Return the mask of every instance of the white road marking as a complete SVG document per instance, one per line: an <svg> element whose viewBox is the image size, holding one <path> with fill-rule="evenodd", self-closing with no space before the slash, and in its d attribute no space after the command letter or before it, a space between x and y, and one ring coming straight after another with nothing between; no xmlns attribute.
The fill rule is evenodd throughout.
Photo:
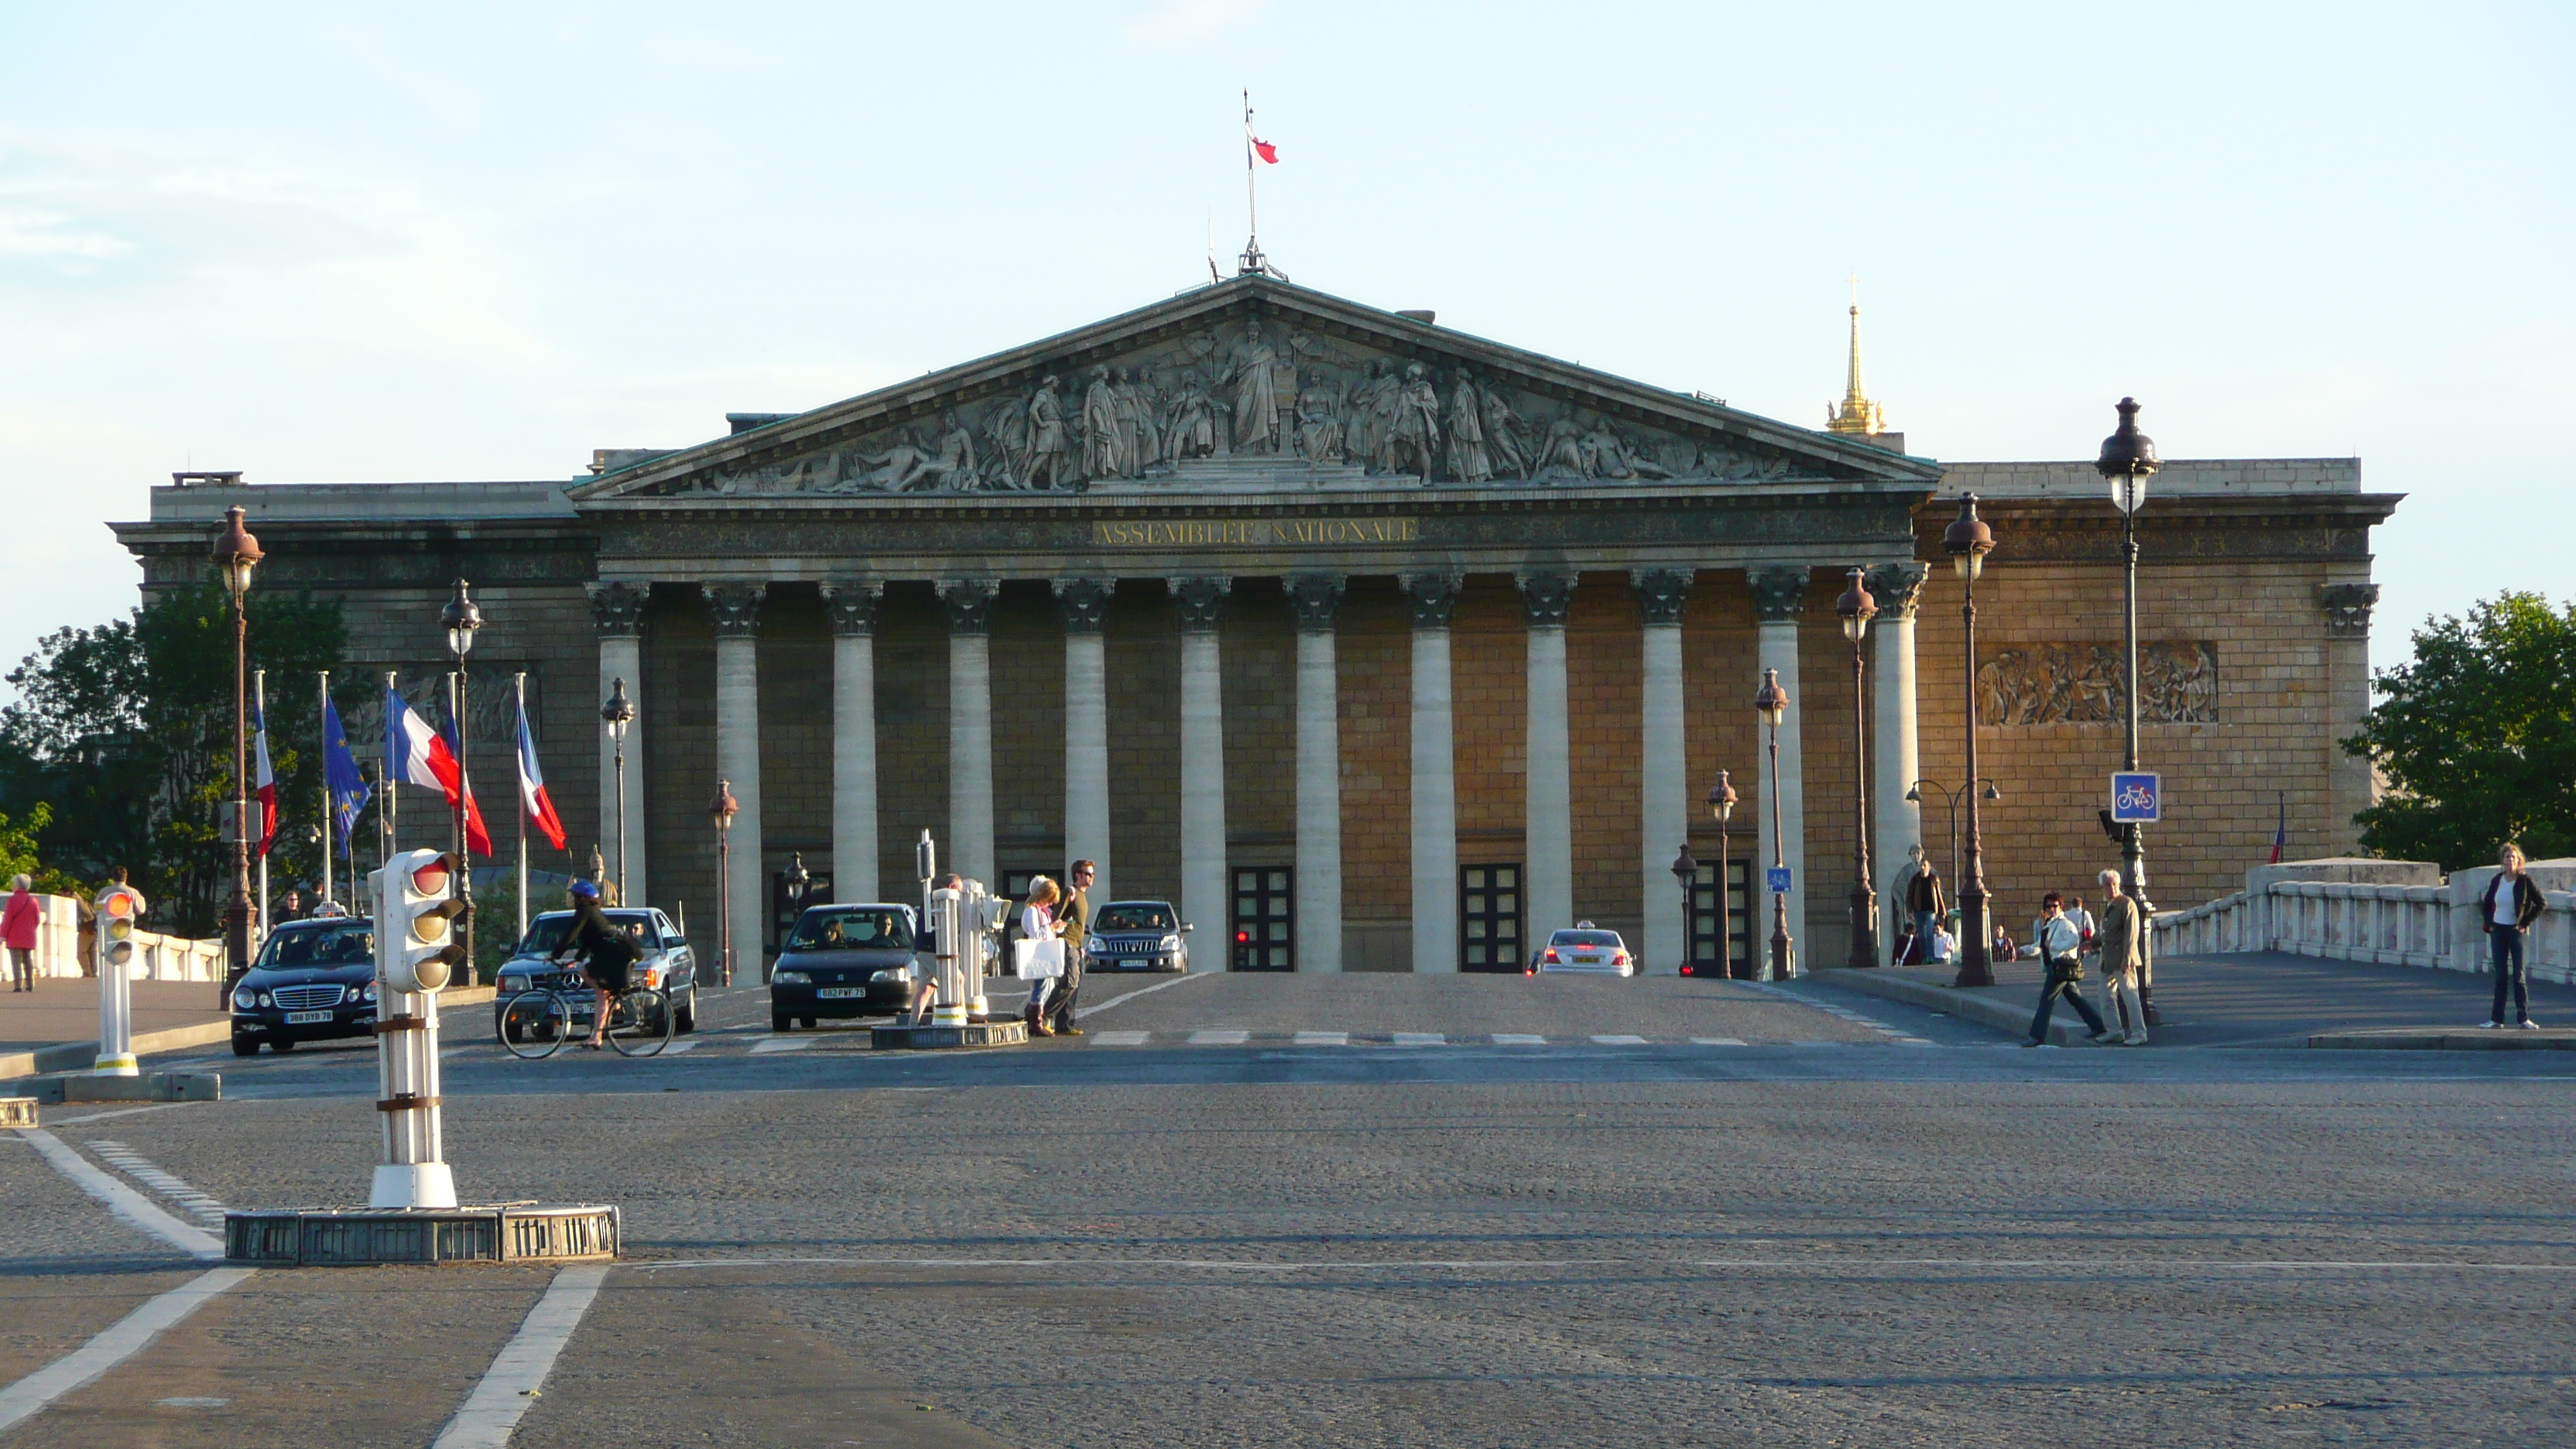
<svg viewBox="0 0 2576 1449"><path fill-rule="evenodd" d="M1411 1032L1394 1032L1392 1036L1392 1044L1399 1047L1441 1046L1447 1042L1444 1033Z"/></svg>
<svg viewBox="0 0 2576 1449"><path fill-rule="evenodd" d="M1108 1010L1137 997L1170 988L1193 980L1216 976L1224 973L1210 971L1179 974L1170 980L1121 994L1097 1005L1077 1008L1077 1018L1086 1018Z"/></svg>
<svg viewBox="0 0 2576 1449"><path fill-rule="evenodd" d="M1348 1045L1348 1033L1337 1031L1300 1031L1295 1034L1294 1044L1298 1046L1319 1047L1336 1047Z"/></svg>
<svg viewBox="0 0 2576 1449"><path fill-rule="evenodd" d="M1643 1036L1620 1034L1593 1035L1590 1039L1595 1045L1643 1045L1647 1043Z"/></svg>
<svg viewBox="0 0 2576 1449"><path fill-rule="evenodd" d="M562 1350L596 1296L608 1270L600 1265L563 1268L433 1444L432 1449L504 1449Z"/></svg>
<svg viewBox="0 0 2576 1449"><path fill-rule="evenodd" d="M79 1116L55 1119L54 1126L60 1127L166 1110L182 1104L178 1103L163 1103L87 1114Z"/></svg>
<svg viewBox="0 0 2576 1449"><path fill-rule="evenodd" d="M699 1041L695 1039L686 1039L672 1042L666 1046L660 1055L666 1056L683 1054L695 1049L699 1045Z"/></svg>
<svg viewBox="0 0 2576 1449"><path fill-rule="evenodd" d="M71 1353L0 1391L0 1433L40 1412L60 1398L88 1384L146 1348L159 1334L188 1317L212 1298L252 1276L256 1269L217 1267L151 1299Z"/></svg>
<svg viewBox="0 0 2576 1449"><path fill-rule="evenodd" d="M223 1246L211 1232L173 1216L131 1187L92 1164L43 1129L20 1129L23 1137L59 1171L107 1205L114 1214L148 1234L199 1259L221 1259Z"/></svg>
<svg viewBox="0 0 2576 1449"><path fill-rule="evenodd" d="M1496 1033L1490 1038L1495 1046L1539 1046L1547 1044L1544 1035L1508 1033Z"/></svg>
<svg viewBox="0 0 2576 1449"><path fill-rule="evenodd" d="M1374 1259L1271 1261L1151 1258L884 1258L807 1256L722 1258L641 1262L621 1266L633 1272L784 1266L836 1266L961 1269L996 1268L1131 1268L1271 1272L1450 1269L1534 1269L1653 1264L1669 1267L1845 1271L1870 1268L1948 1268L2055 1272L2092 1270L2125 1273L2143 1270L2272 1270L2512 1272L2576 1274L2576 1263L2525 1263L2455 1260L2266 1260L2166 1259L2099 1256L2080 1259L1989 1259L1889 1258L1821 1254L1805 1258L1689 1260L1629 1259Z"/></svg>
<svg viewBox="0 0 2576 1449"><path fill-rule="evenodd" d="M750 1049L750 1054L769 1054L809 1050L814 1046L818 1038L810 1036L782 1036L772 1035L755 1042Z"/></svg>
<svg viewBox="0 0 2576 1449"><path fill-rule="evenodd" d="M1741 1047L1747 1044L1744 1040L1730 1037L1694 1037L1690 1039L1696 1045Z"/></svg>
<svg viewBox="0 0 2576 1449"><path fill-rule="evenodd" d="M203 1219L212 1218L212 1226L221 1226L225 1213L225 1204L160 1168L123 1143L105 1140L91 1140L84 1143L102 1159Z"/></svg>
<svg viewBox="0 0 2576 1449"><path fill-rule="evenodd" d="M1149 1031L1135 1030L1101 1030L1087 1033L1094 1045L1113 1047L1132 1047L1145 1045L1153 1034Z"/></svg>
<svg viewBox="0 0 2576 1449"><path fill-rule="evenodd" d="M1240 1045L1247 1041L1249 1033L1244 1030L1211 1029L1195 1031L1188 1037L1188 1044L1201 1046L1214 1045Z"/></svg>

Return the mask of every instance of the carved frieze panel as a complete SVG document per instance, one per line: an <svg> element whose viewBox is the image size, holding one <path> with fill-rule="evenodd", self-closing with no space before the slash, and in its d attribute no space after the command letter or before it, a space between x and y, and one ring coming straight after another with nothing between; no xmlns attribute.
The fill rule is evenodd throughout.
<svg viewBox="0 0 2576 1449"><path fill-rule="evenodd" d="M1976 683L1980 725L2121 724L2126 714L2122 646L2117 643L2008 644L1982 648ZM2147 723L2212 724L2220 722L2218 661L2215 644L2206 641L2140 643L2140 719Z"/></svg>
<svg viewBox="0 0 2576 1449"><path fill-rule="evenodd" d="M452 660L427 658L396 664L373 663L345 666L333 675L333 694L341 715L344 737L361 765L380 765L385 756L384 674L395 674L395 690L431 727L443 730L448 719L448 675L454 667ZM541 718L541 675L526 663L478 660L468 668L466 722L468 743L479 757L485 744L515 739L516 700L512 675L526 671L526 701L532 732ZM477 784L477 801L488 802L492 786ZM272 691L271 710L286 707ZM362 694L351 681L367 681Z"/></svg>

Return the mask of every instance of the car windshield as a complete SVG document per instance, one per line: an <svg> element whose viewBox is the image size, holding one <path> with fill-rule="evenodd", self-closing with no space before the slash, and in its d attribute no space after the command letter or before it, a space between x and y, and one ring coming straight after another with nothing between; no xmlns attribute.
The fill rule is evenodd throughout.
<svg viewBox="0 0 2576 1449"><path fill-rule="evenodd" d="M1144 903L1112 903L1103 908L1094 930L1100 932L1171 931L1174 926L1173 914L1168 904L1148 902Z"/></svg>
<svg viewBox="0 0 2576 1449"><path fill-rule="evenodd" d="M843 907L835 906L810 909L803 914L785 948L791 950L887 949L910 950L914 945L908 919L903 911L885 906Z"/></svg>
<svg viewBox="0 0 2576 1449"><path fill-rule="evenodd" d="M573 921L571 913L550 913L531 922L529 931L514 954L521 957L551 956L560 950ZM642 911L610 910L604 913L612 924L624 929L642 950L657 949L656 934L649 922L649 913Z"/></svg>
<svg viewBox="0 0 2576 1449"><path fill-rule="evenodd" d="M372 964L374 957L373 929L370 921L354 920L331 925L280 929L270 936L254 966L263 969L294 969Z"/></svg>
<svg viewBox="0 0 2576 1449"><path fill-rule="evenodd" d="M1556 932L1551 938L1550 945L1592 948L1616 948L1621 946L1621 939L1615 932L1569 930Z"/></svg>

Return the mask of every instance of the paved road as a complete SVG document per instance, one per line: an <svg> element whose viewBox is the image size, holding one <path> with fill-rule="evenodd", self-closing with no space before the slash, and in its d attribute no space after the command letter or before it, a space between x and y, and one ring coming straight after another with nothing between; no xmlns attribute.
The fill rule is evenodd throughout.
<svg viewBox="0 0 2576 1449"><path fill-rule="evenodd" d="M704 1044L674 1059L511 1061L459 1030L450 1060L449 1152L468 1197L619 1201L632 1239L511 1439L512 1444L1689 1444L2545 1442L2575 1419L2571 1084L2559 1054L2017 1051L1994 1033L1868 997L1727 983L1198 977L1108 1006L1143 983L1103 983L1089 1037L1000 1053L869 1055L847 1033L777 1052L756 990L710 1002ZM547 1273L504 1270L263 1272L219 1295L144 1351L0 1437L0 1444L429 1444L549 1289ZM55 1140L164 1207L345 1201L362 1191L375 1144L368 1054L305 1051L226 1066L228 1100L48 1124ZM30 1147L0 1142L6 1249L10 1362L32 1368L198 1270L83 1195ZM1296 1046L1296 1033L1349 1033L1346 1044Z"/></svg>

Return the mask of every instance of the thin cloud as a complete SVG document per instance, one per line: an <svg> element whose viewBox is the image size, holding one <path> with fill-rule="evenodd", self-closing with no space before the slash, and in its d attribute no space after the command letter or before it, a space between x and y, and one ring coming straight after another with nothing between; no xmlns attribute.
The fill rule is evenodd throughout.
<svg viewBox="0 0 2576 1449"><path fill-rule="evenodd" d="M1268 9L1268 0L1159 0L1129 18L1121 28L1122 38L1131 45L1157 51L1170 51L1203 43L1230 31L1251 25Z"/></svg>

